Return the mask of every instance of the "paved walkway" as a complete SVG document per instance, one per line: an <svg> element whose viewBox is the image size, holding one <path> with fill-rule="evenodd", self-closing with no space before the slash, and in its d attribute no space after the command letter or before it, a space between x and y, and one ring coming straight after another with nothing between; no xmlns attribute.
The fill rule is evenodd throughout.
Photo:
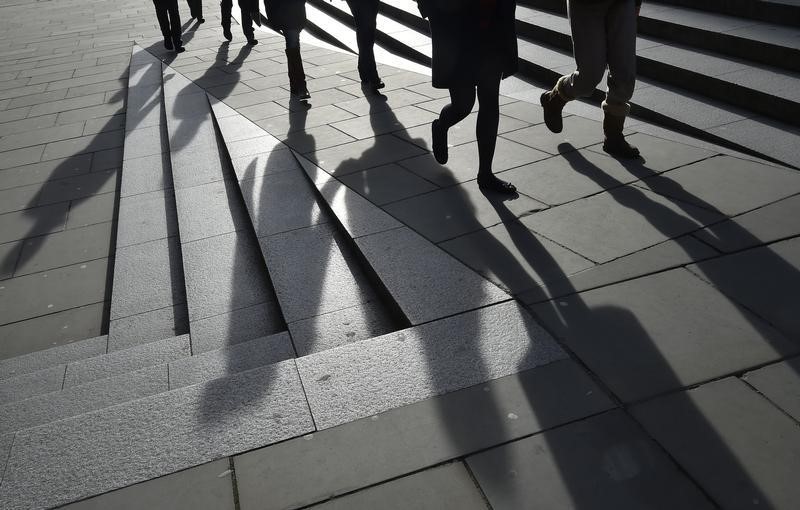
<svg viewBox="0 0 800 510"><path fill-rule="evenodd" d="M513 199L481 193L476 183L475 113L450 132L450 162L440 167L429 154L430 123L447 99L418 68L382 53L380 71L388 86L379 97L360 90L354 56L308 40L302 49L312 97L308 105L289 99L281 38L262 30L251 49L234 26L234 42L223 43L215 5L206 5L205 25L186 24L186 52L174 57L163 50L150 2L5 0L0 5L0 197L0 505L4 508L156 508L584 508L795 508L800 464L800 321L799 173L640 123L631 123L630 136L646 159L620 163L602 153L600 123L579 115L568 116L560 136L545 130L539 105L504 97L495 169L520 189ZM27 15L36 6L39 26Z"/></svg>

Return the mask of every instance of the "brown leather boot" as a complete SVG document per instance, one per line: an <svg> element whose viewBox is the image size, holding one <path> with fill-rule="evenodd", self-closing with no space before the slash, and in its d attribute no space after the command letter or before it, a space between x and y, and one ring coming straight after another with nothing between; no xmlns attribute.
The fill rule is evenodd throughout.
<svg viewBox="0 0 800 510"><path fill-rule="evenodd" d="M301 55L300 48L287 48L285 52L287 56L287 63L290 86L290 92L295 95L300 99L306 99L310 98L310 94L307 88Z"/></svg>
<svg viewBox="0 0 800 510"><path fill-rule="evenodd" d="M549 130L555 133L559 133L563 130L562 112L563 108L567 102L557 90L558 85L551 90L540 95L540 102L544 112L544 121Z"/></svg>
<svg viewBox="0 0 800 510"><path fill-rule="evenodd" d="M634 159L640 157L640 150L634 146L629 144L624 138L623 131L625 116L613 115L605 111L603 126L605 137L603 145L603 150L612 156L622 159Z"/></svg>

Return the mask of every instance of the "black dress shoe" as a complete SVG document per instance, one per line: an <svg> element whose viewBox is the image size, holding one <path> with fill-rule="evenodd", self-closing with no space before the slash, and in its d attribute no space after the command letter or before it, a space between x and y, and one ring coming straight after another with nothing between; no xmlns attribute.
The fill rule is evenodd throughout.
<svg viewBox="0 0 800 510"><path fill-rule="evenodd" d="M487 175L478 175L477 182L480 189L486 191L491 191L508 195L513 195L517 194L516 186L506 181L500 179L493 174L489 174Z"/></svg>
<svg viewBox="0 0 800 510"><path fill-rule="evenodd" d="M247 44L251 46L254 46L258 44L258 40L254 38L250 38L247 40Z"/></svg>
<svg viewBox="0 0 800 510"><path fill-rule="evenodd" d="M174 48L172 40L168 37L165 37L164 40L164 47L168 50L173 50Z"/></svg>
<svg viewBox="0 0 800 510"><path fill-rule="evenodd" d="M201 17L200 17L198 18L197 19L197 24L201 24L205 22L205 19Z"/></svg>

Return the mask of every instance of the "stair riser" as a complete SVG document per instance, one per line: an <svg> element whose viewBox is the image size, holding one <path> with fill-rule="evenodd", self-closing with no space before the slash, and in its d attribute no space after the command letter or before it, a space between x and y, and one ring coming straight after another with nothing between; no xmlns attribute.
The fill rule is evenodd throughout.
<svg viewBox="0 0 800 510"><path fill-rule="evenodd" d="M658 3L698 9L711 12L795 27L800 27L800 6L796 6L760 0L704 0L700 3L696 0L658 0Z"/></svg>

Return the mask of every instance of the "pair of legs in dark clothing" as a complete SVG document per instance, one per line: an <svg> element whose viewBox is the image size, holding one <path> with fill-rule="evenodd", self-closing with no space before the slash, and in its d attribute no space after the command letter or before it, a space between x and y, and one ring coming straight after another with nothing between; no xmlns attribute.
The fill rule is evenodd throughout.
<svg viewBox="0 0 800 510"><path fill-rule="evenodd" d="M203 11L202 0L186 0L190 10L190 17L196 19L198 23L202 23L205 21L203 17Z"/></svg>
<svg viewBox="0 0 800 510"><path fill-rule="evenodd" d="M358 51L358 69L361 82L375 89L382 89L384 85L378 74L373 50L376 36L376 24L379 2L378 0L346 0L353 16L355 21Z"/></svg>
<svg viewBox="0 0 800 510"><path fill-rule="evenodd" d="M177 0L153 0L154 6L161 31L164 38L164 44L167 49L179 52L185 51L182 45L182 30Z"/></svg>
<svg viewBox="0 0 800 510"><path fill-rule="evenodd" d="M477 96L479 107L476 132L479 158L479 166L477 182L480 188L513 195L517 191L513 185L498 178L493 174L492 163L496 145L499 121L499 93L502 71L496 60L492 61L489 57L482 57L484 61L478 74L475 85L460 85L449 89L451 102L441 110L439 118L432 123L432 139L434 157L440 164L447 163L447 130L471 114Z"/></svg>
<svg viewBox="0 0 800 510"><path fill-rule="evenodd" d="M254 45L258 42L254 36L253 20L251 14L254 10L257 11L255 0L238 0L241 16L241 25L243 33L250 45ZM222 0L220 4L221 12L221 24L223 28L223 35L228 41L232 40L232 34L230 30L231 26L231 18L232 0Z"/></svg>

